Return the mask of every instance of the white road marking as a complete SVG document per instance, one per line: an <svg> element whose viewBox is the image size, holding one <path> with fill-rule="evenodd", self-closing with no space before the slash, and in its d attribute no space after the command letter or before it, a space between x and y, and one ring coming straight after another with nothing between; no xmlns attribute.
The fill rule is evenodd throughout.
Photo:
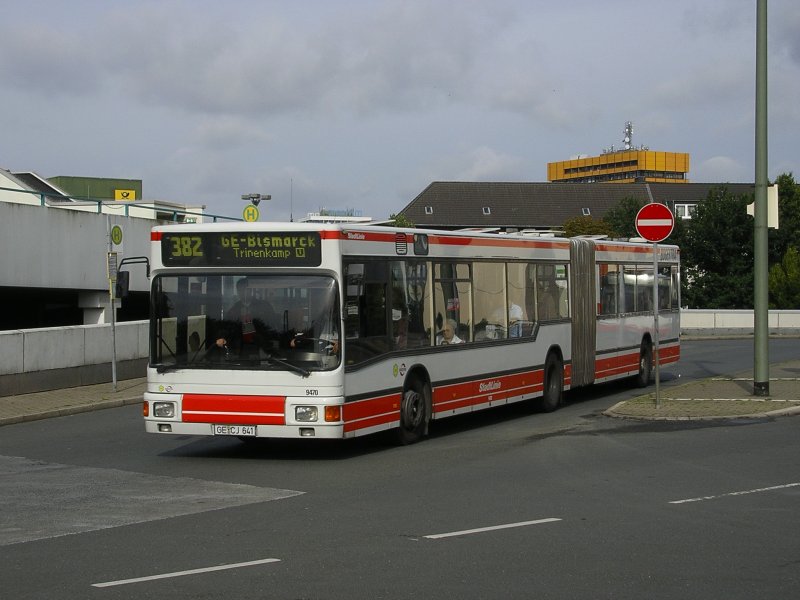
<svg viewBox="0 0 800 600"><path fill-rule="evenodd" d="M202 568L188 570L129 579L99 583L92 584L92 587L98 587L98 588L124 585L162 579L179 577L189 575L199 574L223 570L227 570L277 562L281 559L271 558L259 560Z"/></svg>
<svg viewBox="0 0 800 600"><path fill-rule="evenodd" d="M783 489L800 486L800 482L793 483L741 491L732 492L716 495L671 501L668 503L673 504L679 504L711 500L725 497L745 495L750 494Z"/></svg>
<svg viewBox="0 0 800 600"><path fill-rule="evenodd" d="M129 525L289 498L304 493L297 491L204 480L186 477L173 477L108 469L50 463L26 458L0 455L0 475L2 479L0 498L0 513L5 519L0 518L0 547L8 545Z"/></svg>
<svg viewBox="0 0 800 600"><path fill-rule="evenodd" d="M423 536L427 539L440 539L444 538L468 535L504 529L521 527L560 521L563 519L557 518L546 518L543 519L506 524L473 529Z"/></svg>

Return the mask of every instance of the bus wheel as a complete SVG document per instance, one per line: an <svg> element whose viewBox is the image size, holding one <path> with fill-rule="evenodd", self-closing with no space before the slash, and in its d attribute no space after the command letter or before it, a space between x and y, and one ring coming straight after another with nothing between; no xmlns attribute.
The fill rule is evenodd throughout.
<svg viewBox="0 0 800 600"><path fill-rule="evenodd" d="M650 382L653 364L652 348L649 342L645 340L642 344L640 351L639 362L639 372L635 379L637 387L643 388L648 386Z"/></svg>
<svg viewBox="0 0 800 600"><path fill-rule="evenodd" d="M400 410L400 425L398 429L398 440L403 446L419 441L427 432L429 416L428 387L418 380L414 380L404 392Z"/></svg>
<svg viewBox="0 0 800 600"><path fill-rule="evenodd" d="M563 390L563 367L561 362L555 354L550 354L547 358L544 370L544 384L543 395L540 400L539 407L542 412L552 412L559 408L562 402Z"/></svg>

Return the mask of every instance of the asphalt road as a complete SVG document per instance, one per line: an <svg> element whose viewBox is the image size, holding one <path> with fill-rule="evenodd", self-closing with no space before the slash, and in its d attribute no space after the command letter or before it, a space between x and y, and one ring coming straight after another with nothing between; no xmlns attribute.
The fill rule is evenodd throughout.
<svg viewBox="0 0 800 600"><path fill-rule="evenodd" d="M569 394L569 404L554 414L533 414L520 405L444 421L433 428L431 439L411 447L395 447L380 437L333 443L310 440L245 445L235 440L145 435L138 408L133 406L3 427L0 431L0 584L3 598L233 598L237 599L417 598L796 598L800 592L800 435L798 417L718 422L634 422L601 417L602 409L640 392L619 384ZM745 369L752 364L752 341L685 342L683 363L662 371L664 385ZM798 357L798 340L774 340L769 350L773 362Z"/></svg>

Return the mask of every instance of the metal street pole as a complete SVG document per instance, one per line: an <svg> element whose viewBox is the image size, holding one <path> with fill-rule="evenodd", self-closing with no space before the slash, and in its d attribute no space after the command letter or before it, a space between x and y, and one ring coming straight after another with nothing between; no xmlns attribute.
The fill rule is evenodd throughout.
<svg viewBox="0 0 800 600"><path fill-rule="evenodd" d="M653 298L654 320L654 354L655 376L655 402L657 410L661 408L660 391L660 369L659 346L660 339L659 332L658 280L658 243L653 243Z"/></svg>
<svg viewBox="0 0 800 600"><path fill-rule="evenodd" d="M767 0L757 0L756 64L755 141L754 260L754 396L769 396L769 342L768 269L767 166L768 168L767 124Z"/></svg>
<svg viewBox="0 0 800 600"><path fill-rule="evenodd" d="M117 276L117 256L113 249L113 245L111 233L111 223L110 216L107 216L107 226L108 244L107 263L109 294L110 318L110 323L112 342L112 355L111 359L112 373L112 391L117 392L117 374L116 341L116 324L115 309L114 286Z"/></svg>

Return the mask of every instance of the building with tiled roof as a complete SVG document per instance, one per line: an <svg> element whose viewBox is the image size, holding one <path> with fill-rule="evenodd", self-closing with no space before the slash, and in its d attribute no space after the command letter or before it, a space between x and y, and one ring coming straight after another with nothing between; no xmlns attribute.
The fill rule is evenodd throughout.
<svg viewBox="0 0 800 600"><path fill-rule="evenodd" d="M633 198L643 203L651 201L660 202L672 207L678 217L689 218L693 207L705 199L711 189L722 184L708 183L686 183L679 185L660 183L597 183L449 182L432 182L399 213L417 226L441 229L486 228L492 227L507 231L512 230L532 229L549 231L561 229L567 220L581 216L589 216L598 219L625 198ZM736 195L753 193L753 185L745 183L725 184Z"/></svg>

